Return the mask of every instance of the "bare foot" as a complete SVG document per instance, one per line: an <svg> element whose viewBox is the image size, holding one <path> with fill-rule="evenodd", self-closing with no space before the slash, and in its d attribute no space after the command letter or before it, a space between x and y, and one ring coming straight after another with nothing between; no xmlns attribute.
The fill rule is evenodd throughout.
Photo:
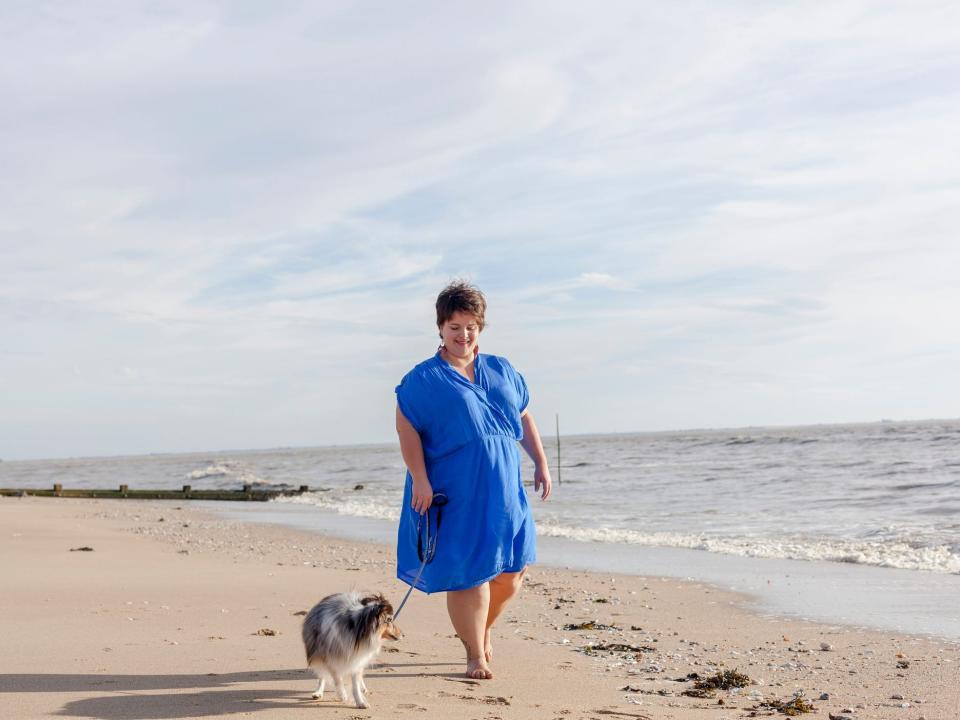
<svg viewBox="0 0 960 720"><path fill-rule="evenodd" d="M492 679L493 675L484 658L476 658L472 659L468 659L467 664L466 677L479 680Z"/></svg>
<svg viewBox="0 0 960 720"><path fill-rule="evenodd" d="M486 657L486 650L483 657L471 658L471 649L468 643L461 638L459 638L465 649L467 656L467 664L466 677L473 679L493 679L493 674L488 665L489 660Z"/></svg>
<svg viewBox="0 0 960 720"><path fill-rule="evenodd" d="M487 663L491 662L493 657L493 651L489 627L485 632L484 643L484 655Z"/></svg>

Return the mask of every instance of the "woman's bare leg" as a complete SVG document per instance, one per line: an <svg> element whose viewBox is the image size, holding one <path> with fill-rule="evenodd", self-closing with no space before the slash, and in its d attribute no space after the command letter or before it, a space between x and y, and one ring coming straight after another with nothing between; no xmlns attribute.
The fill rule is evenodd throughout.
<svg viewBox="0 0 960 720"><path fill-rule="evenodd" d="M484 638L484 655L488 664L492 659L491 628L509 601L519 592L526 569L514 573L505 572L490 581L489 604L485 625Z"/></svg>
<svg viewBox="0 0 960 720"><path fill-rule="evenodd" d="M465 647L467 655L467 677L475 679L489 679L493 677L484 655L484 642L485 624L489 613L491 594L490 583L484 583L476 587L458 591L448 591L446 595L448 612L454 628Z"/></svg>

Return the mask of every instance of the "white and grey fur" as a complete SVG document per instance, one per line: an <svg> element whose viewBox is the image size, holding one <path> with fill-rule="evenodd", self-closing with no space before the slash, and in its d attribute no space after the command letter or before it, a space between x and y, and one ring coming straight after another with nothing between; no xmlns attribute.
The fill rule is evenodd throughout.
<svg viewBox="0 0 960 720"><path fill-rule="evenodd" d="M316 673L319 683L312 697L321 700L323 696L326 676L330 677L342 702L348 700L343 678L351 676L353 696L358 708L367 708L368 704L364 694L367 690L363 678L363 671L380 650L383 638L399 640L403 635L393 621L393 607L382 594L362 596L358 591L327 596L311 609L304 619L302 633L308 666Z"/></svg>

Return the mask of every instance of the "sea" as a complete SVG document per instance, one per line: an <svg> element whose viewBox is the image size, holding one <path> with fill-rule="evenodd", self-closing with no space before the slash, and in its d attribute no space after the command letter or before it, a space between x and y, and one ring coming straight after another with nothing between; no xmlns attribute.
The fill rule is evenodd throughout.
<svg viewBox="0 0 960 720"><path fill-rule="evenodd" d="M538 530L540 561L556 566L696 580L743 592L758 612L960 640L960 420L922 421L567 436L557 440L544 438L554 481L553 497L544 503L527 487ZM399 513L404 470L397 443L388 444L12 461L0 462L0 487L114 488L123 482L133 488L238 488L245 483L264 488L311 487L309 492L264 503L208 503L222 516L245 522L268 522L355 538L392 542ZM525 483L532 484L532 463L524 463Z"/></svg>

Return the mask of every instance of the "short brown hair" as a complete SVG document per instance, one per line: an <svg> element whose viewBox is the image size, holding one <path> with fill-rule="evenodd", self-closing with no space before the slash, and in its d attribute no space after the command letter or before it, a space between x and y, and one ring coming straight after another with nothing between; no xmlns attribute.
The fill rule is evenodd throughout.
<svg viewBox="0 0 960 720"><path fill-rule="evenodd" d="M463 280L455 280L445 287L438 296L436 302L437 324L438 328L442 328L444 324L457 312L472 314L476 317L481 331L484 327L486 303L483 293L473 285Z"/></svg>

